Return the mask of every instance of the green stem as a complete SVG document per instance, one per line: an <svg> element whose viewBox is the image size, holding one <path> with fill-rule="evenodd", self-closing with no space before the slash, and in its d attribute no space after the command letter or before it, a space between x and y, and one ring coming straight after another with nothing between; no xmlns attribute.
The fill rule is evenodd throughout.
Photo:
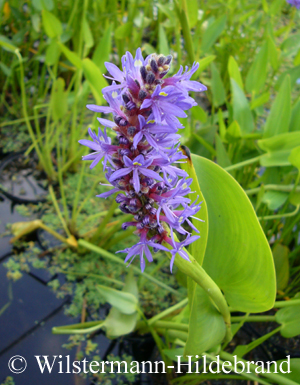
<svg viewBox="0 0 300 385"><path fill-rule="evenodd" d="M58 216L65 231L68 236L71 237L71 234L63 217L60 210L54 193L52 185L50 185L49 188L49 192L53 203Z"/></svg>
<svg viewBox="0 0 300 385"><path fill-rule="evenodd" d="M225 168L223 168L227 171L228 171L244 167L244 166L249 165L260 160L261 158L261 156L257 156L257 157L252 158L248 160L238 163L232 165Z"/></svg>
<svg viewBox="0 0 300 385"><path fill-rule="evenodd" d="M270 220L282 218L288 217L292 217L296 215L298 213L300 206L299 204L294 211L289 213L278 214L274 215L258 217L259 220Z"/></svg>
<svg viewBox="0 0 300 385"><path fill-rule="evenodd" d="M114 199L109 209L107 214L92 237L91 240L92 243L96 243L98 240L98 239L102 237L103 233L103 231L110 220L114 214L115 211L118 206Z"/></svg>
<svg viewBox="0 0 300 385"><path fill-rule="evenodd" d="M274 305L274 308L281 308L291 306L295 306L300 305L300 299L292 299L288 301L276 301Z"/></svg>
<svg viewBox="0 0 300 385"><path fill-rule="evenodd" d="M88 328L87 325L88 323L84 323L80 324L63 326L57 327L53 327L52 329L52 333L55 334L89 334L94 332L102 328L103 326L104 321L95 321L96 325ZM94 322L89 323L91 324Z"/></svg>
<svg viewBox="0 0 300 385"><path fill-rule="evenodd" d="M20 66L20 86L21 90L22 108L24 117L29 134L31 139L33 143L39 159L43 167L47 174L48 175L49 175L47 171L46 161L41 151L37 142L36 137L30 122L28 115L27 109L27 105L26 92L24 84L24 74L23 59L18 49L14 52L18 58Z"/></svg>
<svg viewBox="0 0 300 385"><path fill-rule="evenodd" d="M156 315L150 319L149 318L148 324L153 324L162 318L163 318L176 311L177 310L182 308L188 304L188 300L186 297L185 299L181 301L175 305L172 306L167 309Z"/></svg>
<svg viewBox="0 0 300 385"><path fill-rule="evenodd" d="M249 322L276 322L275 316L232 316L231 319L232 322L238 322L242 321Z"/></svg>
<svg viewBox="0 0 300 385"><path fill-rule="evenodd" d="M264 185L264 189L265 191L272 190L284 192L292 192L295 186L291 184L292 185L275 185L271 184L269 185ZM259 187L251 189L245 191L248 196L251 195L258 194L261 188L262 187ZM300 192L300 187L298 187L294 190L297 192Z"/></svg>
<svg viewBox="0 0 300 385"><path fill-rule="evenodd" d="M189 257L190 262L182 258L176 254L174 264L185 274L194 280L198 285L204 289L204 290L213 301L219 311L222 315L225 323L226 329L225 342L232 340L231 323L231 318L229 309L226 301L220 289L217 285L201 266L198 263L192 255L186 250L185 250ZM171 246L165 242L164 243L165 246L171 249Z"/></svg>
<svg viewBox="0 0 300 385"><path fill-rule="evenodd" d="M124 260L101 248L96 246L91 243L81 239L78 241L78 245L95 252L99 254L103 257L107 259L115 262L123 266L124 266ZM140 275L141 275L145 276L148 280L154 283L158 286L170 292L171 292L177 296L181 295L178 291L158 280L146 273L142 273L140 269L135 266L132 266L133 271Z"/></svg>
<svg viewBox="0 0 300 385"><path fill-rule="evenodd" d="M213 155L211 156L216 156L216 150L204 139L199 135L195 133L192 133L192 134L199 142L201 144Z"/></svg>
<svg viewBox="0 0 300 385"><path fill-rule="evenodd" d="M187 7L186 0L181 0L182 5L182 9L181 10L178 4L177 0L175 2L175 6L178 17L179 18L182 29L183 35L185 41L185 45L189 58L190 63L193 63L195 60L193 44L192 37L190 29L189 24L187 13Z"/></svg>

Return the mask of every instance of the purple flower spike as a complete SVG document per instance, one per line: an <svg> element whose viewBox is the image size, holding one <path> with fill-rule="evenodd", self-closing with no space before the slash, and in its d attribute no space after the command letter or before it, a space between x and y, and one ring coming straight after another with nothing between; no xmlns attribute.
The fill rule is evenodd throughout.
<svg viewBox="0 0 300 385"><path fill-rule="evenodd" d="M132 214L132 220L123 223L122 227L125 231L130 226L135 227L135 233L141 239L130 248L120 251L127 253L125 263L131 263L138 254L143 272L147 262L153 262L151 248L155 251L159 250L171 253L170 271L172 271L176 254L189 262L188 253L183 249L200 237L191 235L192 231L200 233L193 220L201 220L194 215L201 209L201 203L191 202L188 196L191 192L190 186L192 182L185 171L177 166L186 159L180 150L180 136L177 130L184 128L178 119L187 116L185 111L196 105L195 100L188 95L188 91L199 92L207 90L203 84L191 79L199 67L198 63L194 63L191 69L181 67L176 75L166 78L173 57L153 54L143 59L141 48L138 48L134 57L128 52L121 59L122 69L111 63L105 63L112 85L103 89L103 95L109 106L88 105L87 108L97 113L104 114L113 113L113 121L100 117L96 118L102 126L111 128L116 134L116 144L106 135L106 127L103 132L99 129L98 136L89 128L90 140L85 139L78 141L93 151L82 159L92 161L90 168L95 167L102 159L103 169L111 190L96 196L106 198L116 193L116 200L121 211L127 214ZM175 241L175 232L181 234L181 242ZM170 246L165 248L164 243Z"/></svg>
<svg viewBox="0 0 300 385"><path fill-rule="evenodd" d="M295 8L300 9L300 0L287 0L287 3L292 4L290 5L297 7Z"/></svg>

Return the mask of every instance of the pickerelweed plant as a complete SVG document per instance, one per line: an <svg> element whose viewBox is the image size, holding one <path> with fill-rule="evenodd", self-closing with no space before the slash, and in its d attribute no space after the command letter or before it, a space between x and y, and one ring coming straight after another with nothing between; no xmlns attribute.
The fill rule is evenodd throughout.
<svg viewBox="0 0 300 385"><path fill-rule="evenodd" d="M170 268L172 270L176 253L189 262L188 253L182 249L200 237L192 234L186 229L185 224L198 233L190 218L199 219L194 216L201 208L201 203L193 202L187 196L191 191L190 185L192 180L185 171L176 166L187 157L179 150L180 136L177 131L183 127L177 117L183 118L187 116L185 111L198 104L189 96L188 91L202 92L206 90L205 86L199 82L189 80L199 67L195 62L190 70L181 67L177 74L169 78L165 77L169 71L172 57L153 54L144 59L139 48L134 59L128 51L122 58L122 70L112 63L105 63L113 84L103 89L104 98L109 103L108 107L93 105L86 106L91 110L100 113L113 113L114 121L98 118L99 123L105 127L103 131L99 128L98 135L89 129L92 140L79 140L81 144L91 148L94 152L83 157L84 160L92 160L90 168L94 167L103 159L103 170L112 189L97 196L103 198L118 193L116 200L122 212L133 215L133 221L123 223L123 229L132 226L136 228L135 232L140 238L138 243L130 248L120 251L128 253L124 261L132 262L136 255L140 256L140 270L144 271L146 265L144 255L149 262L154 261L149 247L155 251L162 250L172 253ZM112 128L117 134L118 144L112 144L106 132L106 127ZM180 242L176 240L175 231L185 238ZM170 250L164 245L170 245Z"/></svg>
<svg viewBox="0 0 300 385"><path fill-rule="evenodd" d="M178 129L183 128L177 117L186 117L185 111L196 105L195 100L188 95L189 91L205 91L206 87L198 82L190 80L199 66L195 62L190 70L181 67L177 74L169 78L164 78L169 70L172 57L153 54L144 59L139 48L134 59L128 51L122 58L122 71L112 63L106 63L106 67L112 76L113 84L103 89L104 97L110 106L87 105L90 110L100 113L113 113L114 121L98 118L99 123L105 127L103 132L99 127L98 135L89 130L92 140L80 140L81 144L91 148L94 152L83 157L84 160L92 160L90 167L94 167L103 159L103 169L106 173L106 177L112 189L97 196L104 199L117 192L116 202L120 204L120 208L125 214L133 213L133 221L123 223L124 230L129 226L136 226L136 234L140 237L139 242L128 249L119 252L127 252L126 261L133 260L136 255L140 256L141 271L145 269L144 253L148 262L152 262L153 258L149 248L152 247L154 251L163 250L171 253L170 271L175 263L180 270L200 285L213 299L224 319L226 327L226 340L231 340L230 313L225 299L219 288L198 263L188 252L185 247L199 239L199 235L193 235L182 225L186 224L198 234L198 229L191 221L200 209L201 203L193 202L186 196L192 192L190 186L193 181L186 172L175 165L187 158L179 149L179 140ZM106 127L112 128L117 134L118 145L112 144L111 139L107 136ZM175 231L185 238L180 242L177 237ZM175 259L177 253L181 258Z"/></svg>

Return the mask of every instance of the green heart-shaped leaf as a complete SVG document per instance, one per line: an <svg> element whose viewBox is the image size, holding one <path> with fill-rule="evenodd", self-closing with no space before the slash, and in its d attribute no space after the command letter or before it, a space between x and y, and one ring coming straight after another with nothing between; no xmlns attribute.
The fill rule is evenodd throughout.
<svg viewBox="0 0 300 385"><path fill-rule="evenodd" d="M224 293L228 302L234 309L245 312L260 312L269 310L274 304L276 292L276 285L275 272L272 254L267 241L251 203L244 191L231 175L211 161L193 154L192 159L201 189L207 205L209 228L208 238L203 267L210 276L218 285Z"/></svg>
<svg viewBox="0 0 300 385"><path fill-rule="evenodd" d="M281 333L283 337L287 338L291 338L296 336L300 334L300 321L299 323L300 315L300 305L294 305L296 306L291 306L280 309L276 314L276 322L282 324Z"/></svg>

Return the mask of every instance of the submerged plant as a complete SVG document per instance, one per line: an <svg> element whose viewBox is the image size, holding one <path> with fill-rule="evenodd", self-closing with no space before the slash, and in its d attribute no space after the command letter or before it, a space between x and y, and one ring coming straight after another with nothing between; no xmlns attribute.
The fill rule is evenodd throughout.
<svg viewBox="0 0 300 385"><path fill-rule="evenodd" d="M171 272L176 253L188 261L190 259L183 248L200 237L192 234L185 228L199 232L190 220L200 209L201 203L192 202L187 196L191 191L190 186L192 179L176 165L186 158L179 149L180 136L177 131L183 127L178 118L187 117L185 111L198 104L188 95L189 91L201 92L206 90L205 86L198 82L190 80L200 65L194 63L190 70L181 68L176 75L166 78L173 57L153 54L144 59L139 48L134 59L128 51L122 58L122 71L112 63L105 63L113 84L103 89L104 98L110 106L87 105L88 109L100 113L113 113L114 121L98 118L99 123L105 127L111 127L117 134L118 145L113 145L105 130L98 129L98 135L89 129L92 140L79 140L81 144L91 148L94 152L83 157L84 160L92 160L90 168L94 167L103 159L103 169L106 173L106 178L113 189L97 196L105 198L117 192L116 200L122 212L133 215L133 221L123 223L123 229L133 225L140 239L138 243L130 248L118 252L127 252L126 261L132 262L136 255L140 256L141 271L145 269L144 254L149 262L153 260L150 247L155 251L161 250L170 251L172 255L170 267ZM186 238L182 242L177 241L174 230Z"/></svg>

